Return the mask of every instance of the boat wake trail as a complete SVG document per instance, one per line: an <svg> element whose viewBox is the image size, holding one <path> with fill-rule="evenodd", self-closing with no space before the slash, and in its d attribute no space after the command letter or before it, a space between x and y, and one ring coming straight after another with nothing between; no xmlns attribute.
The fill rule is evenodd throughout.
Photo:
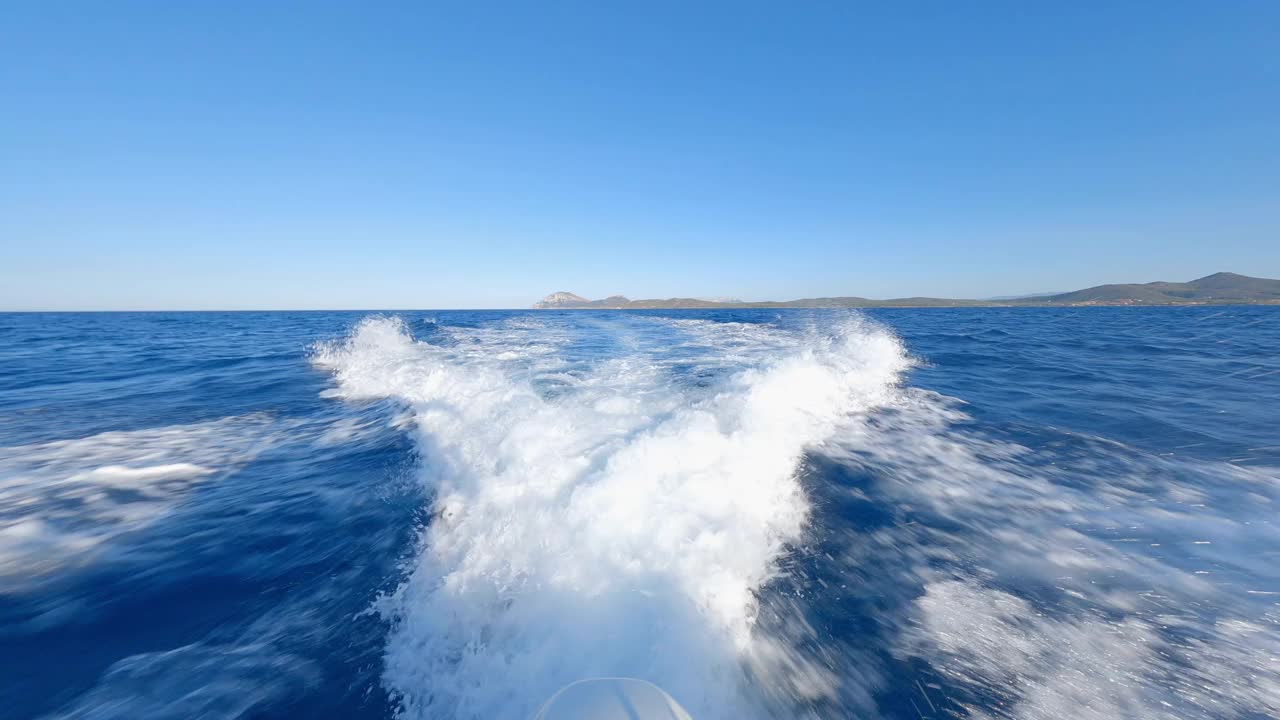
<svg viewBox="0 0 1280 720"><path fill-rule="evenodd" d="M530 716L557 688L580 678L617 675L653 680L700 717L751 717L766 713L770 698L822 694L834 684L827 669L801 659L758 627L758 590L777 574L777 561L807 523L809 504L797 475L806 450L825 441L850 418L898 401L900 376L912 363L894 335L852 315L832 330L786 331L772 326L645 318L603 333L621 345L608 361L575 361L574 345L592 340L527 319L482 329L423 329L430 339L418 341L402 321L383 317L364 319L346 339L317 347L313 361L335 374L334 395L349 401L392 399L409 411L432 511L401 586L377 605L391 623L384 679L404 718Z"/></svg>

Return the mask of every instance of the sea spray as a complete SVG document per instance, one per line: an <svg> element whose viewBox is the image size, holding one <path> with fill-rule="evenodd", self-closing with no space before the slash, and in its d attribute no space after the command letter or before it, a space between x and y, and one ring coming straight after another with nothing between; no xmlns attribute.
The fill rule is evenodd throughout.
<svg viewBox="0 0 1280 720"><path fill-rule="evenodd" d="M751 717L763 711L757 683L769 683L769 658L786 660L773 639L755 636L756 591L773 575L777 558L801 533L809 507L795 474L805 449L824 440L846 417L893 401L899 376L910 364L899 342L885 330L852 316L824 335L729 323L685 323L690 346L716 358L732 351L748 362L710 387L679 386L661 372L662 363L638 343L633 356L589 370L570 391L549 396L529 381L518 357L483 364L460 360L465 347L415 341L400 320L367 318L344 341L320 347L314 360L334 372L337 395L349 399L393 398L413 412L423 480L431 492L433 511L404 583L378 606L393 625L387 645L385 679L404 717L525 717L561 685L589 676L622 675L648 679L667 689L699 717ZM508 353L518 350L520 328L513 328Z"/></svg>

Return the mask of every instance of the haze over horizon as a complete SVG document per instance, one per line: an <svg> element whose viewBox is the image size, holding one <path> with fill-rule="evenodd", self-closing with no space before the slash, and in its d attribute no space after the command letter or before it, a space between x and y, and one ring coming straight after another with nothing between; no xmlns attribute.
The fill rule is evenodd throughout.
<svg viewBox="0 0 1280 720"><path fill-rule="evenodd" d="M1072 290L1103 284L1186 281L1220 271L1279 278L1280 99L1273 72L1280 4L1244 1L1226 6L1175 4L1026 9L1013 3L905 8L811 8L781 12L767 5L648 6L628 11L582 4L486 10L466 7L286 8L234 2L199 8L132 3L13 7L0 31L3 155L0 176L0 310L400 308L521 307L559 289L591 298L733 297L752 300L834 296L986 298Z"/></svg>

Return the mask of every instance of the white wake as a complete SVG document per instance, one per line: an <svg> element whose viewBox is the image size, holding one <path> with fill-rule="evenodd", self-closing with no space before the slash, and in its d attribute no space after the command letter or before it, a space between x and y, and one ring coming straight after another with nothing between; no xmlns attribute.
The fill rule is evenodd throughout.
<svg viewBox="0 0 1280 720"><path fill-rule="evenodd" d="M700 718L763 715L757 688L776 680L822 692L819 670L799 668L755 629L756 593L771 576L786 544L799 538L809 507L795 475L805 449L822 442L848 417L895 400L899 376L911 363L892 334L854 317L828 332L789 332L759 325L643 319L627 330L631 350L596 364L562 361L552 329L513 323L420 343L397 319L373 318L361 322L346 340L319 347L314 359L337 378L334 394L348 400L392 398L410 410L416 430L422 478L431 493L433 518L424 529L405 583L379 605L393 626L387 646L385 679L404 717L527 717L560 686L583 677L621 675L647 679L665 688ZM705 365L707 383L678 382L672 364Z"/></svg>

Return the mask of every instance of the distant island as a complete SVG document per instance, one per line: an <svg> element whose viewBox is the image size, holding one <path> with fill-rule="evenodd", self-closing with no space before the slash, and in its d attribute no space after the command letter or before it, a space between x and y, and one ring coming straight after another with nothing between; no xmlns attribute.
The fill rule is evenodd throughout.
<svg viewBox="0 0 1280 720"><path fill-rule="evenodd" d="M1280 280L1257 278L1226 272L1220 272L1188 282L1154 282L1142 284L1110 284L1064 293L980 300L914 297L879 300L853 296L811 298L785 301L747 301L687 298L633 300L617 295L598 300L590 300L569 292L552 293L533 305L534 309L648 309L751 308L955 307L1062 306L1123 306L1249 304L1280 304Z"/></svg>

